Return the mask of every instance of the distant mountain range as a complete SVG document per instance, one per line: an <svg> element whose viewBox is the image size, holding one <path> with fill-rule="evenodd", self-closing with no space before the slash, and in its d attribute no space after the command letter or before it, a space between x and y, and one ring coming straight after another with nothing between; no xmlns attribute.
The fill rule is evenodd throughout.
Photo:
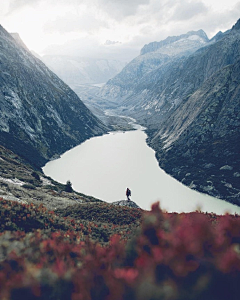
<svg viewBox="0 0 240 300"><path fill-rule="evenodd" d="M156 151L156 156L161 167L176 178L195 189L240 205L240 85L240 21L231 29L224 33L220 32L210 40L203 31L192 31L178 37L170 37L163 41L151 43L143 47L141 54L126 66L117 76L112 79L101 89L99 96L117 103L120 111L136 118L141 123L147 127L148 142Z"/></svg>
<svg viewBox="0 0 240 300"><path fill-rule="evenodd" d="M183 59L209 43L209 40L206 35L202 30L197 31L192 31L178 37L170 37L163 41L151 43L149 45L145 45L141 51L140 55L129 63L119 74L112 79L108 81L101 91L101 97L116 101L121 104L128 106L131 105L131 107L136 105L140 108L142 105L144 110L150 103L150 107L155 104L152 100L153 94L149 99L149 92L151 95L154 91L154 85L162 76L164 81L168 86L168 79L164 80L165 72L172 69L178 61L184 60ZM178 74L172 78L173 83Z"/></svg>
<svg viewBox="0 0 240 300"><path fill-rule="evenodd" d="M41 58L44 63L54 72L66 83L72 88L79 85L84 84L105 83L121 71L125 65L125 63L121 61L114 60L85 58L73 56L48 55Z"/></svg>
<svg viewBox="0 0 240 300"><path fill-rule="evenodd" d="M54 155L59 154L93 136L105 133L107 129L86 107L74 92L36 57L30 53L17 34L11 35L0 25L0 111L1 115L0 122L0 144L12 150L37 167L41 166Z"/></svg>

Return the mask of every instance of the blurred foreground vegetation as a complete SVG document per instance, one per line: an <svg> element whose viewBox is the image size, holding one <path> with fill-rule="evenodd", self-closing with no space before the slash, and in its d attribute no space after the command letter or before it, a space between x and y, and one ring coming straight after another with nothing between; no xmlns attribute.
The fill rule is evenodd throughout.
<svg viewBox="0 0 240 300"><path fill-rule="evenodd" d="M170 214L161 211L158 204L154 204L150 212L145 212L140 209L115 206L105 203L89 203L72 206L64 210L52 211L47 210L43 205L37 206L33 204L23 204L0 199L0 299L10 300L25 299L86 300L90 299L99 300L103 299L170 300L216 300L239 299L240 261L240 219L238 215L229 215L221 216L197 212L177 214Z"/></svg>

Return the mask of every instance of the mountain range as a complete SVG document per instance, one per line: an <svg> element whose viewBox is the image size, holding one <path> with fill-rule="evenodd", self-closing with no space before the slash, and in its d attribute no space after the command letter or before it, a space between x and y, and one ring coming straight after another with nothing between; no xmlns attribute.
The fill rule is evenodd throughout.
<svg viewBox="0 0 240 300"><path fill-rule="evenodd" d="M202 30L189 32L178 37L170 37L163 41L151 43L143 47L140 55L131 62L115 77L107 82L100 92L101 97L113 101L118 104L119 111L135 118L142 124L147 127L149 145L155 149L157 158L161 167L170 174L187 185L198 190L240 205L240 187L239 183L240 171L240 158L239 154L240 144L240 97L239 93L240 35L240 21L231 29L224 33L220 32L210 40Z"/></svg>
<svg viewBox="0 0 240 300"><path fill-rule="evenodd" d="M77 86L84 84L90 84L105 83L111 78L118 74L122 70L125 65L125 63L119 60L101 59L86 58L74 56L48 55L42 56L41 60L55 73L66 83L73 89Z"/></svg>
<svg viewBox="0 0 240 300"><path fill-rule="evenodd" d="M134 103L138 108L141 104L144 109L152 102L152 96L149 100L148 92L153 92L153 86L160 78L160 76L164 76L165 72L173 67L178 61L183 59L193 53L198 49L208 44L209 40L204 31L201 30L197 31L192 31L177 37L170 37L163 41L151 43L149 45L145 45L141 51L141 54L133 60L116 76L112 79L108 81L101 91L101 97L114 100L123 105L129 106L130 101L132 106Z"/></svg>
<svg viewBox="0 0 240 300"><path fill-rule="evenodd" d="M136 118L138 122L145 126L148 137L147 142L155 151L160 166L167 172L190 187L240 205L239 167L240 163L239 149L240 113L239 77L240 57L240 21L238 21L230 31L220 32L210 40L203 30L189 32L176 37L169 37L163 41L150 43L142 48L140 55L123 68L121 72L109 81L94 96L95 90L91 90L91 105L97 103L96 110L101 118L101 109L112 108L121 115L127 115ZM10 35L4 28L0 26L0 108L1 112L0 127L0 144L12 150L36 167L42 167L45 162L93 136L106 133L109 128L92 113L72 90L40 60L29 51L17 34Z"/></svg>
<svg viewBox="0 0 240 300"><path fill-rule="evenodd" d="M43 62L30 53L17 34L11 35L0 25L0 109L1 114L0 123L0 144L20 155L32 164L38 167L43 166L53 155L60 154L87 139L93 136L104 134L107 130L105 125L95 117L74 92L56 75L46 67Z"/></svg>

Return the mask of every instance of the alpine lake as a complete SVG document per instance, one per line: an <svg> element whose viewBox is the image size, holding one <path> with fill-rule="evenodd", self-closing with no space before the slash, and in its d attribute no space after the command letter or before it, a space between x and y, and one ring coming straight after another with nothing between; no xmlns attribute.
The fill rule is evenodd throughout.
<svg viewBox="0 0 240 300"><path fill-rule="evenodd" d="M43 168L43 172L58 182L65 183L70 180L74 189L79 192L96 197L109 203L120 200L126 200L125 192L127 187L132 191L131 200L138 204L143 209L150 210L152 204L159 200L161 208L170 212L188 212L198 210L205 212L212 212L217 214L232 213L240 213L240 207L196 191L184 185L166 173L160 168L156 159L154 150L149 147L146 142L147 136L141 126L135 125L136 130L123 132L124 131L115 131L102 136L92 138L66 152L59 158L48 162Z"/></svg>

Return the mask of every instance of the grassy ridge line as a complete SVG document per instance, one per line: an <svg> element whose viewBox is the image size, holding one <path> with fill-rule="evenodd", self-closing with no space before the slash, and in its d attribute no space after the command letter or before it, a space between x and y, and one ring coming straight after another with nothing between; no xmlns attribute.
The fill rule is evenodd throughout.
<svg viewBox="0 0 240 300"><path fill-rule="evenodd" d="M11 201L7 201L0 197L0 232L8 231L18 231L31 232L38 229L42 230L55 231L61 230L65 232L69 230L76 232L81 231L85 237L87 236L96 241L105 243L108 242L111 235L119 232L127 237L129 230L133 233L140 224L142 212L141 210L111 205L106 203L96 203L80 204L68 207L63 215L64 209L61 216L54 211L47 210L42 204L38 206L33 204L22 204L18 202ZM68 214L71 210L71 215Z"/></svg>
<svg viewBox="0 0 240 300"><path fill-rule="evenodd" d="M99 222L111 223L118 225L129 225L138 222L141 218L143 211L142 209L134 208L130 208L126 206L118 206L106 203L93 203L85 203L81 205L70 206L65 209L59 209L55 211L55 213L64 217L69 217L77 219L77 218L81 217L81 219L89 220L93 220Z"/></svg>

